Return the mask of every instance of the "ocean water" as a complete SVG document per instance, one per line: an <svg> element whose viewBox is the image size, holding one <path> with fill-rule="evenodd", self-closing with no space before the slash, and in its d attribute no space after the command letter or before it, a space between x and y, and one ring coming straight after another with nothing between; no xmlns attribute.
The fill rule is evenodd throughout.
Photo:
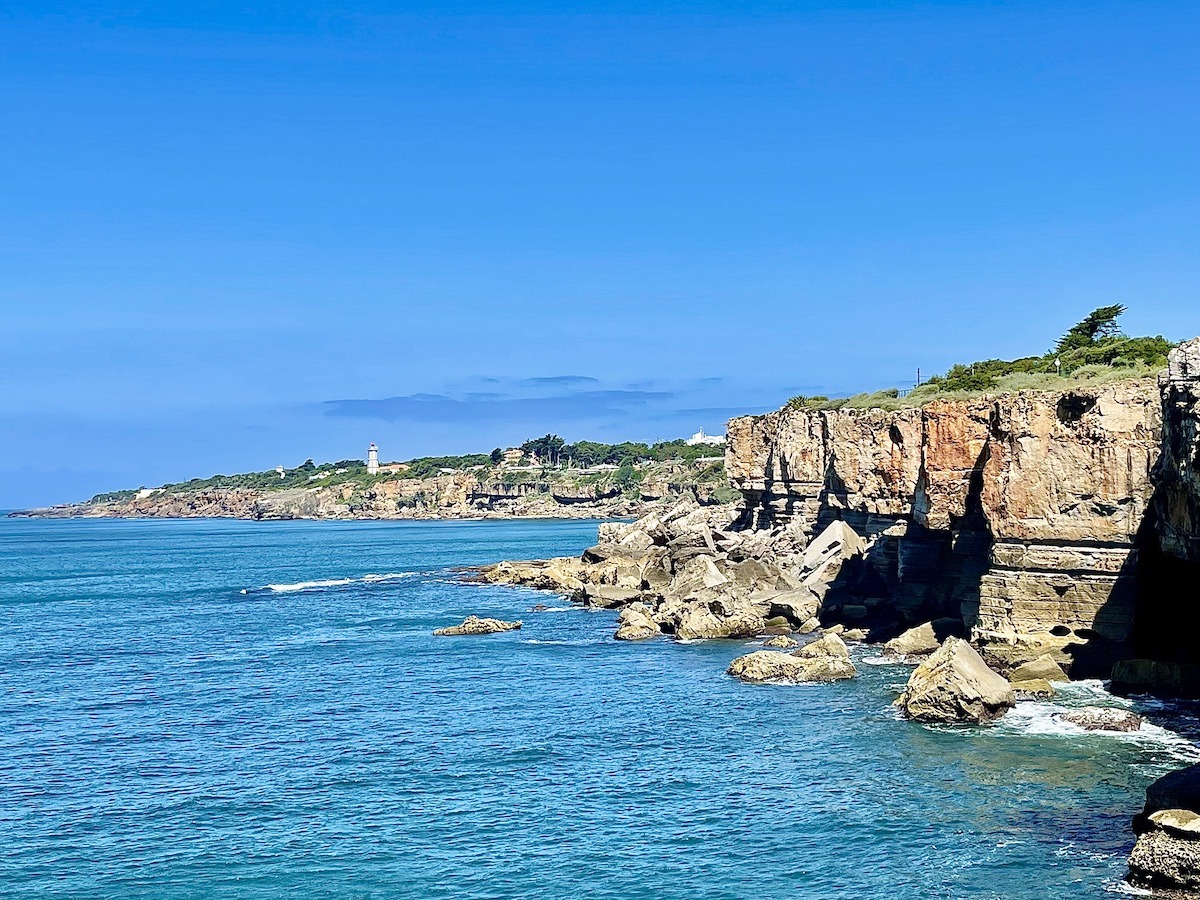
<svg viewBox="0 0 1200 900"><path fill-rule="evenodd" d="M599 898L886 897L1080 898L1134 892L1122 884L1132 817L1153 777L1200 758L1191 742L1156 725L1137 737L1086 734L1054 722L1055 704L1026 704L992 728L932 728L898 720L889 704L908 669L874 664L871 648L856 648L860 678L825 686L747 686L722 674L745 643L615 643L612 613L586 611L529 590L459 583L450 569L457 565L575 553L596 539L590 522L317 522L0 520L0 894L17 897L595 897ZM487 637L433 638L430 631L471 613L524 619L522 631ZM1062 703L1113 702L1097 683L1072 686Z"/></svg>

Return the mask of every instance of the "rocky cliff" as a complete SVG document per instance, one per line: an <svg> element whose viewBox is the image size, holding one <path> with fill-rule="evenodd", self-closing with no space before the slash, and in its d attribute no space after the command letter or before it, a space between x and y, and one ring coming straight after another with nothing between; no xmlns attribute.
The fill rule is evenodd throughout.
<svg viewBox="0 0 1200 900"><path fill-rule="evenodd" d="M465 471L422 478L384 478L365 485L353 482L283 489L213 488L198 490L158 490L114 499L33 510L19 514L47 517L225 517L255 519L410 519L520 517L576 518L635 516L687 496L708 505L723 486L718 467L716 480L684 464L649 463L638 469L642 479L632 488L621 490L611 481L582 478L572 469L552 470L525 475L522 481L509 481Z"/></svg>
<svg viewBox="0 0 1200 900"><path fill-rule="evenodd" d="M753 526L798 519L811 533L840 518L873 543L867 556L878 579L866 588L880 616L894 614L907 624L947 615L960 616L987 660L1003 670L1047 652L1076 674L1106 674L1114 661L1130 655L1139 591L1139 554L1155 533L1153 521L1163 522L1163 546L1183 556L1195 553L1197 515L1195 470L1187 470L1196 448L1196 376L1195 341L1172 355L1172 374L1161 387L1151 380L1132 380L1054 392L1034 391L967 400L939 400L918 408L894 410L794 409L731 421L725 468L747 500L744 525ZM848 585L844 601L858 603L864 584ZM825 611L836 615L837 591Z"/></svg>

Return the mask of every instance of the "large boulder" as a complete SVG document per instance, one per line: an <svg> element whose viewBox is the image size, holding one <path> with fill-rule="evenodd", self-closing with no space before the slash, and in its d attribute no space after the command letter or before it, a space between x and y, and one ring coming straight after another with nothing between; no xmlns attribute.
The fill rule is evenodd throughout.
<svg viewBox="0 0 1200 900"><path fill-rule="evenodd" d="M651 610L645 604L635 603L620 612L617 622L618 626L614 636L616 640L624 640L629 641L646 639L660 635L661 631L658 624L653 620Z"/></svg>
<svg viewBox="0 0 1200 900"><path fill-rule="evenodd" d="M796 625L801 625L816 616L820 606L820 600L814 592L807 588L799 588L772 595L767 600L770 616L783 616Z"/></svg>
<svg viewBox="0 0 1200 900"><path fill-rule="evenodd" d="M895 702L909 718L924 722L962 722L985 723L999 718L1015 704L1015 696L1007 680L988 668L974 648L962 639L950 637L913 671L903 692Z"/></svg>
<svg viewBox="0 0 1200 900"><path fill-rule="evenodd" d="M517 630L523 626L521 621L510 622L491 618L481 618L471 614L460 625L447 627L435 630L432 634L440 636L481 635Z"/></svg>
<svg viewBox="0 0 1200 900"><path fill-rule="evenodd" d="M1015 696L1018 701L1044 700L1055 697L1055 690L1049 681L1039 678L1033 679L1015 680L1010 683Z"/></svg>
<svg viewBox="0 0 1200 900"><path fill-rule="evenodd" d="M848 660L850 658L847 646L837 634L827 633L820 638L804 645L792 654L799 658L808 658L835 657Z"/></svg>
<svg viewBox="0 0 1200 900"><path fill-rule="evenodd" d="M775 682L792 683L836 681L853 677L857 673L848 659L826 656L806 658L776 651L761 650L738 658L730 664L727 673L748 682L756 683Z"/></svg>
<svg viewBox="0 0 1200 900"><path fill-rule="evenodd" d="M680 620L675 630L676 637L681 640L720 639L753 637L762 633L765 627L764 618L748 610L738 610L727 616L719 616L708 603L691 604Z"/></svg>
<svg viewBox="0 0 1200 900"><path fill-rule="evenodd" d="M886 657L903 660L908 660L929 655L939 648L943 640L950 636L960 636L963 623L956 620L940 619L919 625L906 631L884 644L883 653Z"/></svg>
<svg viewBox="0 0 1200 900"><path fill-rule="evenodd" d="M781 634L766 640L763 646L767 648L778 649L790 649L797 646L797 641L787 635Z"/></svg>

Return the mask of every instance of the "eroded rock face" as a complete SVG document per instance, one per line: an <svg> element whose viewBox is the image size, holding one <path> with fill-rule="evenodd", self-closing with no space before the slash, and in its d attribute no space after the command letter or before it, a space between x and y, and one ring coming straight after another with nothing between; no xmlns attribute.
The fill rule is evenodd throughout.
<svg viewBox="0 0 1200 900"><path fill-rule="evenodd" d="M1010 684L1002 677L989 669L974 648L964 640L951 637L946 640L941 647L914 670L896 703L909 718L924 722L962 722L985 723L999 718L1016 703Z"/></svg>
<svg viewBox="0 0 1200 900"><path fill-rule="evenodd" d="M967 401L934 401L919 409L884 411L798 409L731 421L725 468L750 505L747 521L808 520L815 531L833 516L868 540L867 560L904 626L941 615L962 617L989 663L1005 671L1047 653L1064 669L1101 675L1126 652L1136 603L1136 541L1154 491L1150 476L1160 450L1163 403L1157 385L1146 378L1060 392L1031 391ZM871 587L856 584L856 590L870 597Z"/></svg>
<svg viewBox="0 0 1200 900"><path fill-rule="evenodd" d="M1155 497L1158 530L1163 551L1181 560L1200 564L1200 337L1182 344L1170 353L1168 368L1160 379L1165 421L1162 453L1154 472L1154 480L1159 489Z"/></svg>
<svg viewBox="0 0 1200 900"><path fill-rule="evenodd" d="M521 621L510 622L492 618L481 618L471 614L460 625L447 627L435 630L433 634L439 636L483 635L518 630L523 626Z"/></svg>

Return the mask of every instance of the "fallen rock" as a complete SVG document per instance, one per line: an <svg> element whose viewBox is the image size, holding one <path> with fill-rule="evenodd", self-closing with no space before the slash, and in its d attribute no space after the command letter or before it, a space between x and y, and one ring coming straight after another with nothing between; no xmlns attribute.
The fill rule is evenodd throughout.
<svg viewBox="0 0 1200 900"><path fill-rule="evenodd" d="M778 635L764 642L764 647L780 649L789 649L797 646L797 641L785 635Z"/></svg>
<svg viewBox="0 0 1200 900"><path fill-rule="evenodd" d="M599 608L610 609L626 605L640 598L641 592L637 589L612 585L588 585L585 589L586 602L591 606Z"/></svg>
<svg viewBox="0 0 1200 900"><path fill-rule="evenodd" d="M738 611L727 617L718 616L708 604L698 603L689 607L680 620L675 630L676 637L681 640L742 638L758 636L765 629L763 617L747 611Z"/></svg>
<svg viewBox="0 0 1200 900"><path fill-rule="evenodd" d="M618 617L618 626L614 636L616 640L630 641L647 639L661 635L661 630L652 617L650 608L638 602L622 610Z"/></svg>
<svg viewBox="0 0 1200 900"><path fill-rule="evenodd" d="M1056 718L1076 725L1089 731L1133 732L1141 729L1143 721L1141 716L1123 709L1108 707L1084 707L1084 708L1068 710L1058 714Z"/></svg>
<svg viewBox="0 0 1200 900"><path fill-rule="evenodd" d="M999 718L1015 704L1015 696L1007 680L988 668L973 647L962 639L950 637L913 671L904 690L896 702L908 718L924 722L963 722L986 723Z"/></svg>
<svg viewBox="0 0 1200 900"><path fill-rule="evenodd" d="M818 618L813 616L800 625L797 630L800 634L805 635L814 632L820 628L820 622Z"/></svg>
<svg viewBox="0 0 1200 900"><path fill-rule="evenodd" d="M771 650L762 650L737 658L730 665L726 673L748 682L756 683L773 682L785 682L790 683L835 681L853 677L856 673L852 664L846 659L824 656L812 658L801 658L794 655Z"/></svg>
<svg viewBox="0 0 1200 900"><path fill-rule="evenodd" d="M799 626L817 615L820 604L820 600L812 591L806 588L783 592L770 597L768 615L773 616L782 616Z"/></svg>
<svg viewBox="0 0 1200 900"><path fill-rule="evenodd" d="M846 640L856 641L860 642L865 640L868 636L868 631L861 628L855 628L844 631L843 635Z"/></svg>
<svg viewBox="0 0 1200 900"><path fill-rule="evenodd" d="M845 643L836 633L828 632L821 637L802 646L791 655L802 658L836 657L849 660L849 653Z"/></svg>
<svg viewBox="0 0 1200 900"><path fill-rule="evenodd" d="M935 634L932 622L928 622L908 630L897 637L885 643L883 650L883 654L888 657L905 659L915 657L929 655L939 648L940 642Z"/></svg>
<svg viewBox="0 0 1200 900"><path fill-rule="evenodd" d="M1040 678L1033 679L1015 680L1011 682L1012 689L1017 700L1022 701L1050 699L1055 695L1055 690L1048 680Z"/></svg>
<svg viewBox="0 0 1200 900"><path fill-rule="evenodd" d="M482 635L517 630L523 626L521 621L510 622L491 618L481 618L471 614L460 625L437 629L432 633L437 636Z"/></svg>
<svg viewBox="0 0 1200 900"><path fill-rule="evenodd" d="M1010 679L1014 684L1018 682L1040 679L1050 682L1065 682L1069 680L1062 668L1048 655L1043 655L1036 659L1018 666L1011 672Z"/></svg>

